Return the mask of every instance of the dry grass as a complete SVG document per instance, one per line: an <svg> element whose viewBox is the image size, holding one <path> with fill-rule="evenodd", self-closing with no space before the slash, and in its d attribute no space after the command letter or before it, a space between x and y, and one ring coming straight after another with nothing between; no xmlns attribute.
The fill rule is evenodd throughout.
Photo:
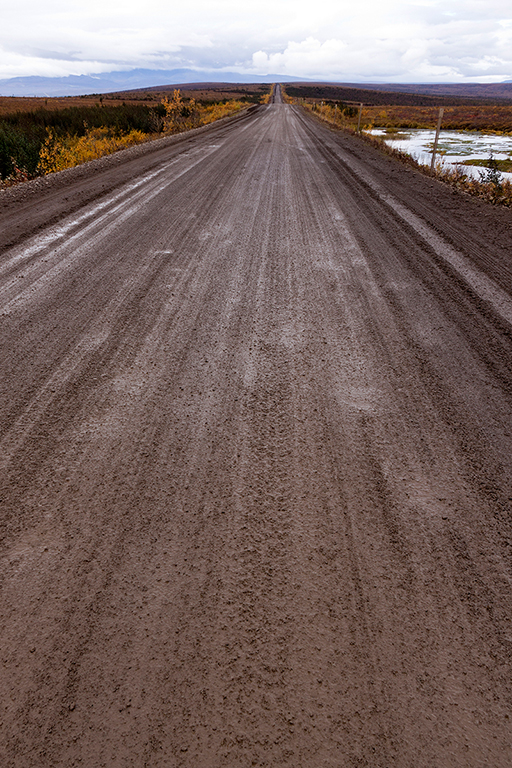
<svg viewBox="0 0 512 768"><path fill-rule="evenodd" d="M105 96L92 96L48 98L30 97L0 97L0 117L19 112L30 112L41 109L54 110L67 109L71 107L119 106L121 103L138 105L146 103L153 107L157 99L153 98L147 99L125 98Z"/></svg>
<svg viewBox="0 0 512 768"><path fill-rule="evenodd" d="M29 112L40 109L54 110L67 109L71 107L118 106L122 103L138 105L145 104L152 106L159 103L174 90L177 86L164 86L155 88L98 95L55 97L12 97L0 96L0 116L21 112ZM194 99L200 102L215 102L235 100L257 103L263 95L269 92L271 86L266 84L200 84L179 87L184 100Z"/></svg>

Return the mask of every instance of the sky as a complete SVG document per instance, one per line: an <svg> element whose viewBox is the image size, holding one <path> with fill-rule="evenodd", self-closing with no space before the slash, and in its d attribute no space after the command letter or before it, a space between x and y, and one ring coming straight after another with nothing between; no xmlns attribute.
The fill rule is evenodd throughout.
<svg viewBox="0 0 512 768"><path fill-rule="evenodd" d="M185 0L81 0L0 0L0 79L34 75L49 77L103 73L136 68L214 70L262 76L274 74L344 82L500 82L512 79L512 4L510 0L325 0Z"/></svg>

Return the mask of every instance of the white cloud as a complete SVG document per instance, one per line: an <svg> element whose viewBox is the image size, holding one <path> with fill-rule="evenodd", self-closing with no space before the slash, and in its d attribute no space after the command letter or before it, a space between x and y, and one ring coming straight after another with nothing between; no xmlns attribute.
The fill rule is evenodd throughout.
<svg viewBox="0 0 512 768"><path fill-rule="evenodd" d="M276 74L347 81L501 80L512 77L512 21L509 0L389 0L385 3L375 0L317 0L316 4L302 0L274 2L267 0L219 0L192 0L187 4L170 4L161 0L89 0L85 3L74 0L48 0L43 4L34 0L0 0L4 4L0 37L0 79L20 75L52 75L96 73L139 67L168 69L178 67L224 69L261 75Z"/></svg>

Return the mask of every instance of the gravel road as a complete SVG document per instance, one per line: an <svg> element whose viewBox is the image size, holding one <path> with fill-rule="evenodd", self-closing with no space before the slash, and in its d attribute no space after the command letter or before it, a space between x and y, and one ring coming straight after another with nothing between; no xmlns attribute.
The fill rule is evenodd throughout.
<svg viewBox="0 0 512 768"><path fill-rule="evenodd" d="M461 196L380 154L356 139L334 133L280 99L279 89L272 103L182 137L167 139L0 194L0 389L1 541L0 653L2 682L0 764L6 768L247 768L509 768L512 763L512 520L512 213Z"/></svg>

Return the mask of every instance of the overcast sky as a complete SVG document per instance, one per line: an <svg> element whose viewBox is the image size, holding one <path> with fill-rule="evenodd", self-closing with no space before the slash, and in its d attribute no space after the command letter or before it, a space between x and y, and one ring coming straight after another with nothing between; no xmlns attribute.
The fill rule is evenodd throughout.
<svg viewBox="0 0 512 768"><path fill-rule="evenodd" d="M137 68L162 69L186 68L232 71L256 75L277 74L344 81L425 82L498 82L512 78L512 0L335 0L212 0L166 0L29 0L0 0L0 79L31 75L54 76L89 74Z"/></svg>

